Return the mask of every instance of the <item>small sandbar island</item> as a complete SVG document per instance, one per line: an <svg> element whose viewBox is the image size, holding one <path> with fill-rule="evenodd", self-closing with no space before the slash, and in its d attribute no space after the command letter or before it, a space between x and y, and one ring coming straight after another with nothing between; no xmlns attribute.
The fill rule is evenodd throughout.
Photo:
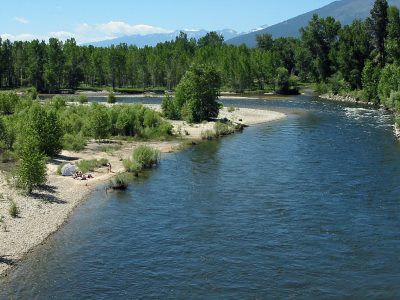
<svg viewBox="0 0 400 300"><path fill-rule="evenodd" d="M107 143L98 143L93 140L89 141L83 150L78 152L64 150L57 156L47 162L47 183L45 188L37 190L28 196L12 186L10 177L12 172L0 171L0 214L1 218L0 231L0 274L6 276L8 270L24 258L26 254L45 242L47 238L58 230L68 219L74 209L87 198L90 193L97 189L104 188L105 184L117 175L125 171L123 161L131 156L133 149L144 144L152 147L163 153L168 153L179 150L189 140L195 142L201 140L205 131L214 130L216 121L196 124L189 124L183 121L172 121L174 137L166 141L121 141L110 138ZM285 114L273 111L243 108L228 108L224 107L220 111L218 119L249 126L285 118ZM108 161L112 168L110 173L107 165L99 166L89 173L93 177L86 180L77 180L69 176L63 176L59 174L60 166L67 163L75 165L84 160ZM18 207L18 216L14 218L10 216L10 200ZM161 105L146 105L157 111L161 110Z"/></svg>

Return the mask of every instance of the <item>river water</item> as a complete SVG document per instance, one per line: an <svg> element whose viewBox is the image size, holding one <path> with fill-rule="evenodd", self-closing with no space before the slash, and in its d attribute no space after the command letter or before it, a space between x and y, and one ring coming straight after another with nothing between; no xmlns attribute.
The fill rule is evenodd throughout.
<svg viewBox="0 0 400 300"><path fill-rule="evenodd" d="M305 96L285 99L267 100L225 100L225 104L274 109L288 113L286 119L245 129L244 133L230 136L216 142L207 142L179 153L166 155L157 169L132 182L126 192L105 194L100 187L73 215L69 223L25 260L7 277L0 280L0 299L230 299L300 298L307 299L334 298L400 298L400 145L393 136L392 118L384 112L354 107L339 103L321 101ZM158 100L140 99L145 102L154 102Z"/></svg>

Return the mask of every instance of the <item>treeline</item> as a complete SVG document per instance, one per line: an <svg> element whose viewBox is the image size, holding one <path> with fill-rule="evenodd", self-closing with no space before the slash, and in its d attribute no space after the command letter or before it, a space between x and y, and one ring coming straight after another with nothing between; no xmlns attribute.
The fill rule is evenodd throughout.
<svg viewBox="0 0 400 300"><path fill-rule="evenodd" d="M400 16L398 7L389 7L386 0L376 0L370 17L365 20L356 20L350 25L343 26L332 17L320 18L315 14L306 27L302 28L300 38L282 38L274 39L268 34L257 36L258 47L254 49L244 46L234 46L225 44L222 36L212 32L199 40L189 39L185 33L181 33L174 41L161 43L154 47L139 48L122 44L105 48L98 48L91 46L78 46L73 38L64 42L51 38L47 44L43 41L20 42L0 41L0 88L13 88L34 86L38 91L55 92L61 89L75 89L79 87L104 87L142 89L158 88L165 89L174 89L192 64L210 64L220 72L222 90L242 91L249 90L273 90L282 92L295 91L299 82L316 82L321 91L331 90L335 93L357 91L357 96L368 101L391 103L390 97L396 99L398 95L391 95L399 90L398 78L398 65L400 61Z"/></svg>

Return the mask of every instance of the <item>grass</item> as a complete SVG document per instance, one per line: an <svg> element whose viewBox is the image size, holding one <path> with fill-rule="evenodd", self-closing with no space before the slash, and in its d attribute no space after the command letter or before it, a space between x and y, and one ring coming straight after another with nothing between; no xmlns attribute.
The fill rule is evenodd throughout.
<svg viewBox="0 0 400 300"><path fill-rule="evenodd" d="M108 187L109 189L118 190L123 190L127 189L130 178L128 174L120 174L113 178L112 178L110 182Z"/></svg>
<svg viewBox="0 0 400 300"><path fill-rule="evenodd" d="M134 149L131 159L126 159L122 162L127 172L137 173L136 174L144 169L149 169L158 164L160 160L161 151L148 146L144 145L141 145Z"/></svg>
<svg viewBox="0 0 400 300"><path fill-rule="evenodd" d="M113 155L114 152L120 150L122 148L122 144L114 144L112 145L102 145L96 148L98 149L95 150L102 152L109 153L107 154Z"/></svg>
<svg viewBox="0 0 400 300"><path fill-rule="evenodd" d="M92 160L82 160L77 163L77 166L80 171L84 173L91 172L93 172L95 169L106 166L108 164L108 160L106 159L102 159L98 160L94 159Z"/></svg>
<svg viewBox="0 0 400 300"><path fill-rule="evenodd" d="M9 213L12 218L17 218L19 214L19 208L18 208L16 203L14 202L16 201L11 200L10 202Z"/></svg>
<svg viewBox="0 0 400 300"><path fill-rule="evenodd" d="M201 138L204 140L213 140L218 138L218 137L215 131L210 129L208 129L206 130L201 132Z"/></svg>

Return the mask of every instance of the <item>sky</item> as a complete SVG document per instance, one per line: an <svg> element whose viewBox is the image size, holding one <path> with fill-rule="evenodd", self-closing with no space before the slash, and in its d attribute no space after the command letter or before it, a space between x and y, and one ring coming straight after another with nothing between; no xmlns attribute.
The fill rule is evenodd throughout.
<svg viewBox="0 0 400 300"><path fill-rule="evenodd" d="M114 38L127 35L139 34L164 33L184 29L194 30L199 29L213 30L232 29L241 32L247 32L264 25L272 25L328 4L334 0L200 0L194 1L186 0L66 0L1 0L2 8L0 12L0 37L12 40L30 40L36 38L46 40L50 37L56 37L64 40L73 36L80 43L91 42Z"/></svg>

